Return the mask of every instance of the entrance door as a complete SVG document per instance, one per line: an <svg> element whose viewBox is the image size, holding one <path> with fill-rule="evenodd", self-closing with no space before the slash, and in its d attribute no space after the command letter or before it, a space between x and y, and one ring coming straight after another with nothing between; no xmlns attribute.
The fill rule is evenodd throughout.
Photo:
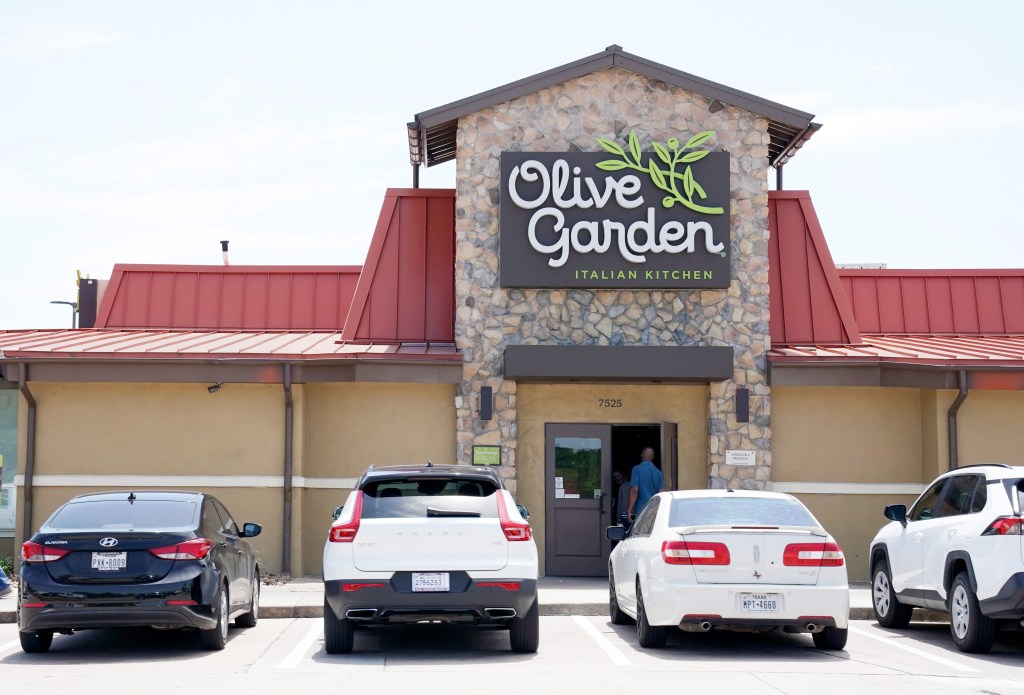
<svg viewBox="0 0 1024 695"><path fill-rule="evenodd" d="M606 576L610 542L606 537L605 528L611 524L611 460L610 451L611 429L610 425L578 424L547 424L546 429L545 481L546 495L546 574L558 576Z"/></svg>

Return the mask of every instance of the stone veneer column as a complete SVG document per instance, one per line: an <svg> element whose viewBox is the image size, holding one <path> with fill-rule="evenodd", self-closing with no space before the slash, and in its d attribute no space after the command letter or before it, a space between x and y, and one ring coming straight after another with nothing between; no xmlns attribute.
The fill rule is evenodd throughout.
<svg viewBox="0 0 1024 695"><path fill-rule="evenodd" d="M457 140L456 249L456 345L465 354L464 375L456 395L458 461L468 462L474 445L501 445L503 460L499 472L515 492L517 426L516 383L502 379L503 350L510 344L632 345L727 345L735 348L734 379L709 386L707 466L710 485L762 489L770 478L770 394L766 379L766 353L769 343L768 269L767 120L619 68L609 68L461 118ZM717 148L730 152L732 282L728 290L548 290L499 288L498 279L500 160L501 151L597 151L598 136L624 143L634 129L644 150L671 137L685 138L704 130L717 131ZM733 398L737 387L750 388L750 423L736 423ZM754 467L726 466L726 449L754 449L758 453ZM494 392L494 419L478 420L480 387L490 385Z"/></svg>

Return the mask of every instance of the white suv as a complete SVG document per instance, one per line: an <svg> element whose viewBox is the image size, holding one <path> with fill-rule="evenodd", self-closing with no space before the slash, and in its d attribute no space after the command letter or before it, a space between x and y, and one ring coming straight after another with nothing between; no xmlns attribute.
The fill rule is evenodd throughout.
<svg viewBox="0 0 1024 695"><path fill-rule="evenodd" d="M425 466L370 467L357 482L331 528L324 550L323 573L325 588L324 627L326 651L331 654L348 653L353 649L353 628L357 625L444 622L508 627L512 651L527 653L537 652L539 637L537 594L538 556L524 509L519 508L494 471L478 465L436 466L429 463Z"/></svg>
<svg viewBox="0 0 1024 695"><path fill-rule="evenodd" d="M874 611L880 626L898 628L908 625L914 606L949 612L952 639L963 652L987 652L992 648L999 628L1024 625L1024 516L1024 467L1001 464L987 464L959 468L937 478L907 511L906 505L888 505L884 516L892 521L880 530L870 545L870 560Z"/></svg>

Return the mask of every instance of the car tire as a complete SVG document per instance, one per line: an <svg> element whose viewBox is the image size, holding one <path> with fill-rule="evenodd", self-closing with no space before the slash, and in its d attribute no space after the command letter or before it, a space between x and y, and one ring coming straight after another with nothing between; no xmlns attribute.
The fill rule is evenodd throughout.
<svg viewBox="0 0 1024 695"><path fill-rule="evenodd" d="M521 653L534 653L538 650L539 642L539 613L538 602L536 598L531 607L523 617L514 619L510 622L510 644L512 652Z"/></svg>
<svg viewBox="0 0 1024 695"><path fill-rule="evenodd" d="M43 653L48 651L51 646L54 632L51 630L42 630L31 632L19 632L19 636L22 649L25 653Z"/></svg>
<svg viewBox="0 0 1024 695"><path fill-rule="evenodd" d="M668 629L664 626L653 626L649 623L644 606L642 593L638 582L637 587L637 618L636 622L637 628L637 636L640 646L646 648L660 648L666 645L668 634Z"/></svg>
<svg viewBox="0 0 1024 695"><path fill-rule="evenodd" d="M222 585L214 598L213 611L216 622L215 628L200 630L199 635L200 645L207 650L222 650L227 642L229 611L228 591L226 585Z"/></svg>
<svg viewBox="0 0 1024 695"><path fill-rule="evenodd" d="M329 654L346 654L351 652L353 648L354 636L353 622L349 618L337 618L325 599L324 608L324 627L325 651Z"/></svg>
<svg viewBox="0 0 1024 695"><path fill-rule="evenodd" d="M831 626L826 626L823 630L812 634L813 642L816 648L827 650L841 650L845 648L848 637L848 629Z"/></svg>
<svg viewBox="0 0 1024 695"><path fill-rule="evenodd" d="M995 641L997 630L996 621L982 614L975 594L971 587L967 572L960 572L954 580L949 595L950 630L954 641L961 651L969 653L985 653L991 650Z"/></svg>
<svg viewBox="0 0 1024 695"><path fill-rule="evenodd" d="M877 621L882 627L899 629L908 626L914 607L900 603L896 596L892 583L890 570L887 562L883 560L876 563L872 571L872 606Z"/></svg>
<svg viewBox="0 0 1024 695"><path fill-rule="evenodd" d="M250 606L249 612L239 616L235 620L235 624L240 627L250 628L255 627L258 621L259 614L260 584L260 576L258 571L255 571L252 580L252 588Z"/></svg>
<svg viewBox="0 0 1024 695"><path fill-rule="evenodd" d="M624 625L629 623L630 619L628 615L622 611L618 604L617 595L615 588L614 578L610 574L609 585L609 616L613 625Z"/></svg>

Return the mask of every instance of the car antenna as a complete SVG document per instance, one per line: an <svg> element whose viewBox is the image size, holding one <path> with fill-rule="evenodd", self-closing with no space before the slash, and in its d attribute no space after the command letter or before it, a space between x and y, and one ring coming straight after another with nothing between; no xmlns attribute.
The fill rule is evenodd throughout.
<svg viewBox="0 0 1024 695"><path fill-rule="evenodd" d="M428 460L426 466L428 468L432 468L433 466L432 461L430 460Z"/></svg>
<svg viewBox="0 0 1024 695"><path fill-rule="evenodd" d="M136 501L136 497L134 493L135 492L130 492L128 498L129 503L132 504Z"/></svg>

